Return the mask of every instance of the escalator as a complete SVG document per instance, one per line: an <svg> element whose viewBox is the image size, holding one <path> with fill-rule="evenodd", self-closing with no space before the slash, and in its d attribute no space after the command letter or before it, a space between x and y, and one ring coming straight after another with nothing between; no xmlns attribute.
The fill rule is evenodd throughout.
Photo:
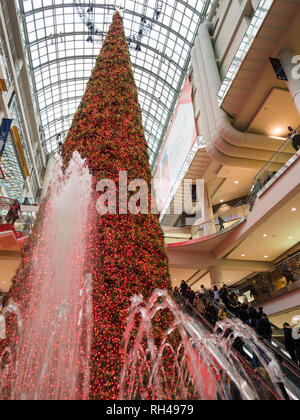
<svg viewBox="0 0 300 420"><path fill-rule="evenodd" d="M286 387L288 391L289 396L294 400L300 400L300 370L299 366L294 363L291 358L289 354L286 352L284 344L284 332L275 325L271 324L273 333L272 339L272 343L269 343L267 340L260 338L264 345L269 351L275 355L279 355L283 359L282 368L283 372L285 376L285 381ZM242 346L242 352L240 352L239 356L243 355L242 356L244 362L249 363L253 366L251 350L245 341ZM199 312L192 305L188 304L194 315L203 318ZM233 320L237 318L233 313L227 310L228 318ZM215 307L218 312L221 307L213 300L209 300ZM205 319L206 324L210 324L206 321ZM213 329L212 325L209 326Z"/></svg>
<svg viewBox="0 0 300 420"><path fill-rule="evenodd" d="M251 347L245 342L240 339L233 342L233 349L236 363L241 365L251 378L260 395L266 400L282 400L282 397L274 385L264 376L254 369L253 360L253 353ZM285 380L285 386L291 400L296 400L300 399L300 371L297 365L292 362L283 348L284 347L280 342L276 340L271 345L263 339L263 343L267 349L274 353L280 354L283 359L283 363L282 370L286 377ZM185 311L197 321L200 327L208 332L214 332L215 328L204 316L199 313L195 307L182 298L184 303L180 308ZM230 313L228 318L235 319L234 315ZM214 302L213 302L217 309L219 309L218 305Z"/></svg>

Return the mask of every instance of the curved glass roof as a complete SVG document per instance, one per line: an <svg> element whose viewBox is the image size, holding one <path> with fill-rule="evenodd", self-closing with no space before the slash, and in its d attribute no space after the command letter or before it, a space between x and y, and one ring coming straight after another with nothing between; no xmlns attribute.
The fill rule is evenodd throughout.
<svg viewBox="0 0 300 420"><path fill-rule="evenodd" d="M19 0L24 22L25 33L28 44L31 65L33 72L46 144L46 152L50 153L58 148L59 141L63 141L68 131L74 114L85 91L85 88L107 32L111 23L116 4L125 7L123 15L126 36L129 44L142 113L144 126L150 154L150 164L154 162L166 133L174 111L178 97L188 72L190 61L190 53L199 27L210 6L211 0L166 1L158 0L85 0Z"/></svg>

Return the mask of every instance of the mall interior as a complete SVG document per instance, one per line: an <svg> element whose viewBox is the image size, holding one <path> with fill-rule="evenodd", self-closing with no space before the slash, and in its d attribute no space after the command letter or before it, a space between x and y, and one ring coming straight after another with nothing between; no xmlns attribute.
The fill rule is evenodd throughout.
<svg viewBox="0 0 300 420"><path fill-rule="evenodd" d="M55 166L111 23L116 8L121 12L130 53L160 215L159 220L163 232L172 285L179 288L183 279L196 294L202 286L208 290L226 285L229 293L234 292L240 303L248 302L256 308L262 306L272 326L274 339L270 346L284 357L288 380L288 394L293 399L300 399L300 371L284 347L283 324L300 325L300 141L296 135L300 125L300 4L298 0L176 0L170 2L151 0L102 1L98 0L0 0L0 109L1 129L0 148L0 286L2 297L9 294L13 279L22 259L22 252L34 228L41 203L46 196ZM12 209L17 205L17 219Z"/></svg>

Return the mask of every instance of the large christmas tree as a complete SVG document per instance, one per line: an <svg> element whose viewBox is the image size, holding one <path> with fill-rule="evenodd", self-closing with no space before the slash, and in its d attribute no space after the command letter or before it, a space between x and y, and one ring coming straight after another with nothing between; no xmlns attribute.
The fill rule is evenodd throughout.
<svg viewBox="0 0 300 420"><path fill-rule="evenodd" d="M102 192L97 192L97 183L103 179L113 180L118 190L120 172L127 172L128 183L133 180L140 179L146 181L150 192L152 178L135 82L121 15L116 12L110 29L87 86L86 92L76 113L70 130L62 150L63 164L67 167L74 151L78 151L86 161L93 176L94 193L87 230L87 254L86 273L93 276L93 309L94 321L91 363L91 385L90 398L95 399L118 399L120 375L123 362L124 334L132 296L141 294L147 299L156 288L170 290L170 280L163 236L157 215L151 213L151 200L149 199L147 214L132 214L126 211L127 205L126 200L119 204L119 195L117 194L116 214L100 215L96 205ZM10 296L18 305L24 314L29 303L31 286L33 279L33 252L38 242L48 238L41 238L41 229L44 215L50 204L47 197L42 204L33 233L23 251L22 262L14 281ZM8 346L13 348L18 339L16 335L16 318L13 313L8 320L7 339L0 343L0 356ZM158 345L163 331L170 325L171 319L169 313L164 313L153 321ZM133 197L134 192L126 193L127 198ZM7 388L7 398L11 394Z"/></svg>
<svg viewBox="0 0 300 420"><path fill-rule="evenodd" d="M95 201L91 213L91 224L89 228L89 269L93 275L94 337L92 356L92 398L117 398L120 373L123 361L123 336L132 296L139 293L148 298L156 288L170 289L170 283L167 259L162 232L157 215L151 214L151 200L149 200L148 214L119 214L126 213L126 203L117 204L117 215L108 214L103 217L97 213ZM75 116L68 136L63 147L62 155L66 165L76 149L86 159L94 178L94 190L98 181L105 179L113 180L118 188L120 171L127 172L128 182L137 179L145 180L151 192L151 173L147 145L142 124L141 112L121 15L117 11L88 84L86 92ZM160 320L157 325L158 333L160 328L166 327L169 321ZM93 197L96 201L99 197L99 193Z"/></svg>

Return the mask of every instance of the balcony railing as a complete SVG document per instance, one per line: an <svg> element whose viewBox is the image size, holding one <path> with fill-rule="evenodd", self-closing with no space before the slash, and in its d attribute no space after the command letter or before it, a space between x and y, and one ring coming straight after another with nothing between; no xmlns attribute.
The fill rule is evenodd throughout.
<svg viewBox="0 0 300 420"><path fill-rule="evenodd" d="M172 227L164 229L165 242L168 244L182 242L187 242L187 241L221 234L226 232L237 226L239 224L246 219L249 214L249 204L246 202L239 202L238 204L226 212L222 213L221 220L217 217L200 224L180 228Z"/></svg>
<svg viewBox="0 0 300 420"><path fill-rule="evenodd" d="M300 252L277 264L270 270L259 274L241 283L234 288L238 291L241 299L245 297L249 300L255 300L257 304L262 304L300 288Z"/></svg>
<svg viewBox="0 0 300 420"><path fill-rule="evenodd" d="M251 208L254 205L256 198L269 188L298 158L299 157L292 145L292 141L289 137L281 146L278 150L264 166L254 178L248 201L251 203ZM274 172L274 164L279 165L279 170ZM287 157L286 162L282 163L282 157L285 154ZM295 129L299 130L300 126Z"/></svg>

